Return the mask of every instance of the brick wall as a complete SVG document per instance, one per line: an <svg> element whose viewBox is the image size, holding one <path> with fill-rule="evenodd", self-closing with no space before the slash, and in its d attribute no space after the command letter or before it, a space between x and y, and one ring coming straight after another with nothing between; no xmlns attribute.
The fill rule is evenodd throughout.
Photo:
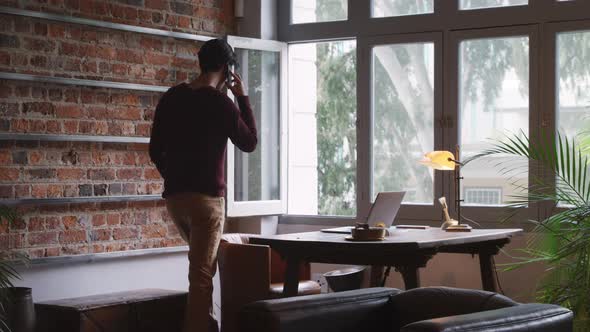
<svg viewBox="0 0 590 332"><path fill-rule="evenodd" d="M200 44L194 41L183 40L12 15L0 15L0 71L63 77L170 86L194 77L198 67L197 54ZM146 144L71 142L0 141L0 199L80 197L97 196L161 194L163 181L149 160ZM19 219L11 228L0 226L0 251L23 252L33 258L184 245L162 202L147 202L85 203L18 207ZM0 80L0 132L55 134L149 137L154 110L162 93L6 80ZM106 1L63 0L12 1L0 0L1 5L154 28L210 35L224 35L233 30L232 0L194 0L190 1L136 0Z"/></svg>

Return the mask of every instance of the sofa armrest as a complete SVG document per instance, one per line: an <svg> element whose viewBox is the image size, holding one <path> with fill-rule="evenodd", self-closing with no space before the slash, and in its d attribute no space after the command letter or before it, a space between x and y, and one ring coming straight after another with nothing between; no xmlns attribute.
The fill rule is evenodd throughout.
<svg viewBox="0 0 590 332"><path fill-rule="evenodd" d="M255 302L244 307L240 314L240 324L242 332L302 332L371 331L389 331L391 327L391 313L389 309L390 297L400 292L396 289L386 288L370 288L343 292L304 296Z"/></svg>
<svg viewBox="0 0 590 332"><path fill-rule="evenodd" d="M421 321L410 324L402 328L401 332L444 332L451 331L455 332L464 331L505 331L522 332L526 331L549 332L572 331L573 327L573 313L569 310L559 306L546 304L522 304L516 306L493 310L485 311L469 314L445 317Z"/></svg>

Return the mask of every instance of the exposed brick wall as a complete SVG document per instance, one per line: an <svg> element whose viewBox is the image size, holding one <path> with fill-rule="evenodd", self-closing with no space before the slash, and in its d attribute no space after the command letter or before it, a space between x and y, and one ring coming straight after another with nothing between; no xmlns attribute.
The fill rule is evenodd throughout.
<svg viewBox="0 0 590 332"><path fill-rule="evenodd" d="M170 86L194 77L198 69L197 53L200 46L198 42L9 15L0 15L0 71L63 77ZM71 142L0 141L0 199L74 197L161 194L162 180L149 160L147 144ZM19 220L10 228L0 224L0 251L22 252L33 258L184 245L166 210L163 201L143 202L89 203L28 206L18 206ZM6 80L0 80L0 132L52 134L149 137L154 110L162 93ZM182 1L146 0L96 1L74 0L48 0L26 1L0 0L1 5L162 29L213 35L224 35L233 29L233 0L204 0Z"/></svg>
<svg viewBox="0 0 590 332"><path fill-rule="evenodd" d="M120 0L116 1L100 0L0 0L1 5L37 11L63 14L76 17L80 17L146 27L151 27L160 29L212 35L222 35L234 31L233 0L196 0L180 1L158 0Z"/></svg>
<svg viewBox="0 0 590 332"><path fill-rule="evenodd" d="M9 234L6 227L0 227L0 250L11 250L15 252L23 252L33 258L107 252L184 245L183 241L174 225L171 221L165 208L161 202L130 202L128 203L91 203L20 208L18 213L22 216L14 225Z"/></svg>
<svg viewBox="0 0 590 332"><path fill-rule="evenodd" d="M0 131L7 132L94 135L127 136L138 136L149 137L154 111L161 94L155 92L133 91L114 89L83 87L13 81L6 81L0 80Z"/></svg>
<svg viewBox="0 0 590 332"><path fill-rule="evenodd" d="M0 15L2 30L0 34L0 70L13 72L42 75L158 85L170 85L176 82L183 81L196 74L198 67L197 55L199 43L195 41L177 39L77 25L9 15Z"/></svg>

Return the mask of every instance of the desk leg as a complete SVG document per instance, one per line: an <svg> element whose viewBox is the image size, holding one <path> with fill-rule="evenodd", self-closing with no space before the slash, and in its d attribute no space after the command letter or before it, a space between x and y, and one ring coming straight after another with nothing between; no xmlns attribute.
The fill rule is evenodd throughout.
<svg viewBox="0 0 590 332"><path fill-rule="evenodd" d="M283 291L283 297L290 297L298 295L299 273L300 261L296 259L291 258L287 258L287 264L286 273Z"/></svg>
<svg viewBox="0 0 590 332"><path fill-rule="evenodd" d="M401 273L404 281L405 289L407 290L420 287L420 283L419 268L416 266L399 266L395 269Z"/></svg>
<svg viewBox="0 0 590 332"><path fill-rule="evenodd" d="M383 276L384 272L384 266L379 266L375 265L370 267L370 287L382 287Z"/></svg>
<svg viewBox="0 0 590 332"><path fill-rule="evenodd" d="M479 255L482 284L484 290L494 292L498 292L497 282L496 275L494 270L493 259L494 254L484 252L480 252Z"/></svg>

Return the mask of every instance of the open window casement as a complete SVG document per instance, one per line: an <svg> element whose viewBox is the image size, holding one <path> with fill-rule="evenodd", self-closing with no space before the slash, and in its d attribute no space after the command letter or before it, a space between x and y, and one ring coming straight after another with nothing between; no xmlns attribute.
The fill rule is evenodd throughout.
<svg viewBox="0 0 590 332"><path fill-rule="evenodd" d="M286 213L287 199L287 119L286 110L287 44L273 41L231 36L226 39L236 52L239 67L234 69L241 77L252 106L258 132L258 145L253 153L245 153L229 142L227 152L227 216L232 217L262 215L274 215ZM235 98L229 91L230 97Z"/></svg>

